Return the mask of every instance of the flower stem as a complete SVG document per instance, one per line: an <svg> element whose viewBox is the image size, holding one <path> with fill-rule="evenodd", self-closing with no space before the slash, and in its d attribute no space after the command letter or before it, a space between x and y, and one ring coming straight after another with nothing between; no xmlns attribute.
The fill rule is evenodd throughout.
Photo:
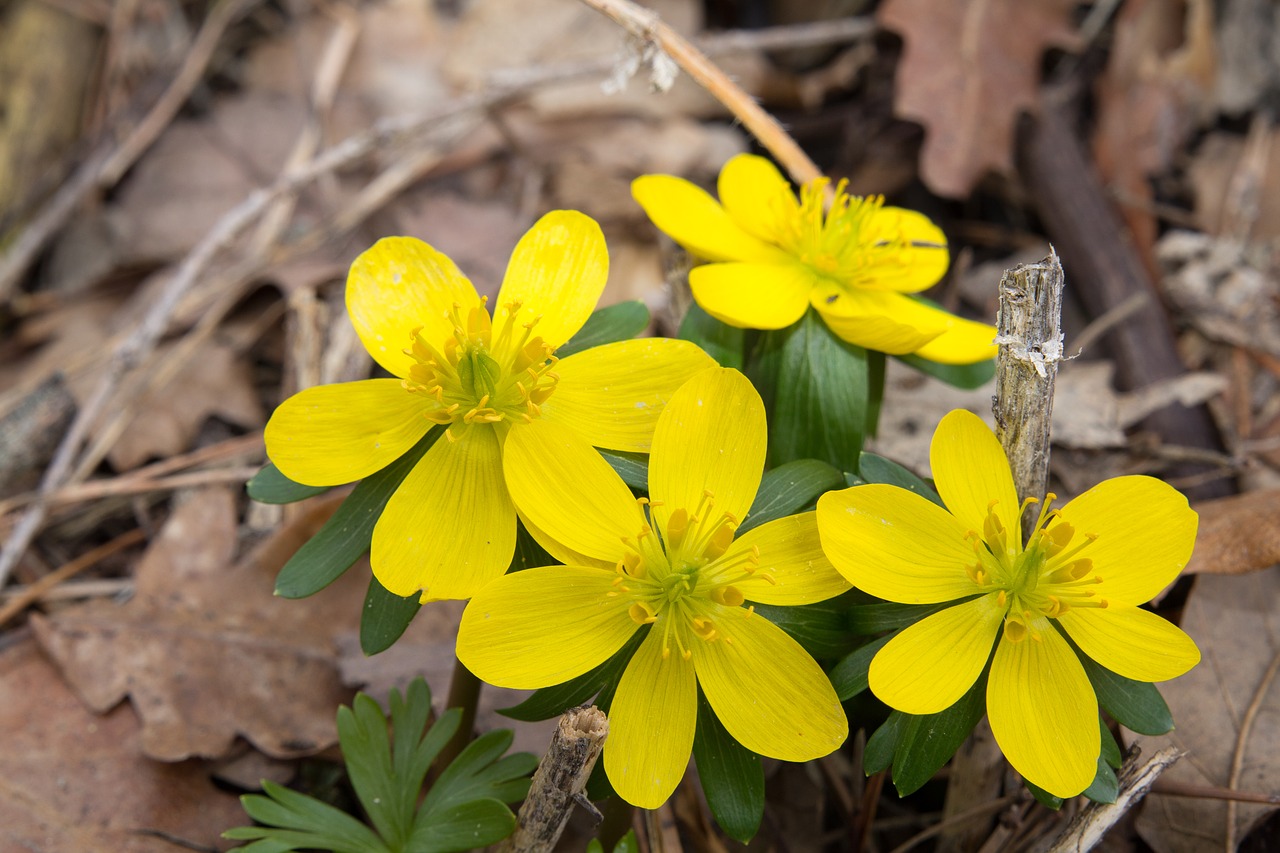
<svg viewBox="0 0 1280 853"><path fill-rule="evenodd" d="M462 712L462 718L458 730L442 751L435 765L436 774L446 769L462 751L470 741L474 730L478 704L482 682L473 674L456 657L445 708L459 708Z"/></svg>

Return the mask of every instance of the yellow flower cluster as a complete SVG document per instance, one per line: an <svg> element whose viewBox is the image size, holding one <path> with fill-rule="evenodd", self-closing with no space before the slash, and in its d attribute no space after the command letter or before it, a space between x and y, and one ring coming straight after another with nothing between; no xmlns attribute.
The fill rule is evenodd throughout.
<svg viewBox="0 0 1280 853"><path fill-rule="evenodd" d="M381 585L403 597L470 599L458 634L458 659L495 686L528 689L563 683L602 664L643 632L613 697L604 764L615 789L629 802L651 809L666 801L685 772L694 740L700 691L732 737L758 754L796 762L820 757L839 747L849 731L844 711L824 671L794 639L756 611L755 605L803 605L830 598L854 586L895 603L956 603L898 633L874 659L869 682L882 701L909 714L932 714L957 702L991 662L987 703L995 736L1018 771L1053 794L1074 796L1092 781L1099 748L1096 701L1072 645L1121 676L1150 681L1175 677L1195 664L1199 652L1181 631L1139 608L1185 565L1195 536L1195 515L1173 489L1147 477L1114 479L1054 510L1046 499L1033 535L1023 544L1018 500L999 443L973 415L957 411L943 420L934 439L932 465L947 510L895 487L868 485L824 495L814 510L737 532L755 500L766 458L766 412L752 383L685 341L648 338L604 345L559 358L555 352L583 326L603 290L609 263L599 226L581 213L559 210L540 219L517 245L492 308L447 257L415 238L385 238L355 260L347 285L347 309L363 344L390 377L307 389L284 401L266 427L267 454L289 479L318 487L352 482L387 467L437 427L442 433L389 499L374 529L370 564ZM725 165L716 200L678 177L648 176L636 180L633 193L658 226L707 262L690 274L695 297L710 314L732 325L765 329L788 327L812 307L841 339L877 350L963 365L992 357L994 329L946 313L909 296L933 284L947 270L946 238L926 217L814 183L796 195L768 161L744 155ZM649 496L636 498L595 448L649 453ZM515 547L517 518L560 564L505 575Z"/></svg>

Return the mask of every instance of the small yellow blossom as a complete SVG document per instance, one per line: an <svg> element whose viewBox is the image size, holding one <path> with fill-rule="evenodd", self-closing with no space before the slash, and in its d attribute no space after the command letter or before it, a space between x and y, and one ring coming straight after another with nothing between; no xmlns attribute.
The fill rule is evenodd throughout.
<svg viewBox="0 0 1280 853"><path fill-rule="evenodd" d="M802 187L798 201L789 184L768 159L740 154L725 164L718 181L719 202L691 182L669 175L644 175L632 183L633 195L656 225L694 255L712 262L692 269L689 279L696 300L709 314L732 326L774 330L793 325L811 305L836 335L853 344L894 355L913 354L940 363L969 364L995 357L995 327L963 319L904 295L925 290L943 277L949 262L945 235L927 217L910 210L884 206L882 197L849 197L842 180L828 209L824 208L829 180L821 178Z"/></svg>
<svg viewBox="0 0 1280 853"><path fill-rule="evenodd" d="M511 434L543 421L560 427L556 440L587 454L595 447L647 453L657 418L668 398L688 377L715 364L704 352L688 342L662 339L629 340L588 349L560 360L554 354L587 320L604 287L609 264L603 237L595 221L576 211L552 211L537 222L515 247L491 317L485 302L449 258L416 238L383 238L354 262L347 283L347 308L358 335L374 360L395 377L308 388L282 403L266 426L265 441L270 460L291 480L314 486L338 485L364 478L399 458L436 425L444 426L444 438L434 443L393 494L374 528L371 550L372 571L384 587L403 597L422 591L422 600L465 598L507 569L514 550L517 516L504 480L504 446ZM555 465L560 446L540 451Z"/></svg>
<svg viewBox="0 0 1280 853"><path fill-rule="evenodd" d="M458 658L481 679L498 686L529 690L563 682L602 664L641 629L649 632L626 667L612 702L604 760L609 779L625 801L654 809L667 799L686 770L695 736L698 686L729 733L751 751L788 761L805 761L831 753L847 736L847 720L828 678L802 647L748 604L797 605L824 600L850 588L821 553L813 512L765 523L735 539L735 530L754 500L765 460L766 416L759 395L740 372L715 368L699 373L673 395L656 426L649 468L651 500L638 500L601 458L566 443L554 458L545 451L563 434L540 422L508 439L508 484L522 516L549 551L568 565L532 569L500 577L471 599L458 634Z"/></svg>
<svg viewBox="0 0 1280 853"><path fill-rule="evenodd" d="M960 410L944 416L932 440L931 463L938 491L948 510L906 490L886 485L864 485L822 496L816 509L824 550L840 572L862 590L889 601L917 604L959 602L904 629L875 656L869 674L871 690L887 704L907 714L936 714L960 700L992 660L985 702L994 737L1011 764L1032 783L1061 798L1078 795L1094 780L1100 747L1096 697L1081 663L1061 631L1095 662L1126 678L1147 682L1168 680L1189 671L1201 658L1193 641L1178 628L1141 607L1176 577L1192 554L1198 517L1177 490L1148 476L1125 476L1106 481L1057 509L1049 508L1055 496L1050 494L1024 547L1020 519L1036 501L1018 502L1008 462L996 437L974 414Z"/></svg>

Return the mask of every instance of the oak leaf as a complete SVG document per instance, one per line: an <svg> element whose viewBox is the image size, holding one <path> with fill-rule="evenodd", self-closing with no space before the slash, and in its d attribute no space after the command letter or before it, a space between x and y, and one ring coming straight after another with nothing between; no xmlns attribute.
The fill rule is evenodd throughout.
<svg viewBox="0 0 1280 853"><path fill-rule="evenodd" d="M986 172L1012 173L1015 124L1020 112L1037 108L1042 54L1049 47L1075 48L1078 40L1071 22L1076 0L887 0L877 13L878 23L903 37L904 46L896 81L895 114L923 125L927 133L921 155L921 178L932 191L946 197L965 198Z"/></svg>

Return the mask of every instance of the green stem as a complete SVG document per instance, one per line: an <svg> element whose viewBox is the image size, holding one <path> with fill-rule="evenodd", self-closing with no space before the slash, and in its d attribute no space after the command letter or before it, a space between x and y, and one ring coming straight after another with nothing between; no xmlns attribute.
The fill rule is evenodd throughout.
<svg viewBox="0 0 1280 853"><path fill-rule="evenodd" d="M475 725L478 704L482 682L455 658L455 662L445 706L446 709L457 708L462 709L462 718L457 732L443 750L434 766L436 775L451 764L471 740Z"/></svg>

